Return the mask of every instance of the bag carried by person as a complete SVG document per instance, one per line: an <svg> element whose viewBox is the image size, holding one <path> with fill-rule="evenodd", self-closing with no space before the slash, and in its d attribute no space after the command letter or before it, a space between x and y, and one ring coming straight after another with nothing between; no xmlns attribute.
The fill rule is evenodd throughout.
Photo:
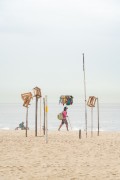
<svg viewBox="0 0 120 180"><path fill-rule="evenodd" d="M62 120L63 118L62 112L58 114L57 117L59 120Z"/></svg>

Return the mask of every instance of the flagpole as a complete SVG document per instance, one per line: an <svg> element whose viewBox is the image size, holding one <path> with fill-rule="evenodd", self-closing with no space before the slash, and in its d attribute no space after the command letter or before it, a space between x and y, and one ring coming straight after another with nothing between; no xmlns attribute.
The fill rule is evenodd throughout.
<svg viewBox="0 0 120 180"><path fill-rule="evenodd" d="M85 120L86 134L86 138L87 136L87 109L86 96L86 87L85 74L85 69L84 56L84 52L83 54L83 65L84 79L84 88L85 102Z"/></svg>

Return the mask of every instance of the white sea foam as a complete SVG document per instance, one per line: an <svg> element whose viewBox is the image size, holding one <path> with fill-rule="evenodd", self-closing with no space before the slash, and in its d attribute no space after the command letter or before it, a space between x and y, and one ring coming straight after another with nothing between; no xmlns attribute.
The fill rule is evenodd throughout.
<svg viewBox="0 0 120 180"><path fill-rule="evenodd" d="M8 127L5 127L0 129L4 130L10 130L10 128Z"/></svg>

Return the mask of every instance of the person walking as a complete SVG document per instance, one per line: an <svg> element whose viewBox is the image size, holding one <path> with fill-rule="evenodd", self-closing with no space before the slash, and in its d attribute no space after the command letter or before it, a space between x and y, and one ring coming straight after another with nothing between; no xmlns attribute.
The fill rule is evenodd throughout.
<svg viewBox="0 0 120 180"><path fill-rule="evenodd" d="M58 129L58 131L60 131L60 127L61 128L64 123L66 126L67 131L69 131L68 128L67 116L68 118L67 114L67 111L68 107L64 107L64 109L62 113L63 118L61 123Z"/></svg>

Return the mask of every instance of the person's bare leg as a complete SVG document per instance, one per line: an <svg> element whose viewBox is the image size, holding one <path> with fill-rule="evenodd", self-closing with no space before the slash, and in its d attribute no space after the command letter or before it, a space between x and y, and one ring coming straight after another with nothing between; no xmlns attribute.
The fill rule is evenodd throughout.
<svg viewBox="0 0 120 180"><path fill-rule="evenodd" d="M61 123L58 129L58 131L60 131L60 127L61 128L63 124Z"/></svg>
<svg viewBox="0 0 120 180"><path fill-rule="evenodd" d="M66 127L67 131L69 131L68 128L68 122L66 121L65 125L66 123Z"/></svg>
<svg viewBox="0 0 120 180"><path fill-rule="evenodd" d="M66 124L67 131L69 131L68 126L68 124Z"/></svg>
<svg viewBox="0 0 120 180"><path fill-rule="evenodd" d="M67 126L67 131L69 131L68 127L68 123L67 121L66 128Z"/></svg>

